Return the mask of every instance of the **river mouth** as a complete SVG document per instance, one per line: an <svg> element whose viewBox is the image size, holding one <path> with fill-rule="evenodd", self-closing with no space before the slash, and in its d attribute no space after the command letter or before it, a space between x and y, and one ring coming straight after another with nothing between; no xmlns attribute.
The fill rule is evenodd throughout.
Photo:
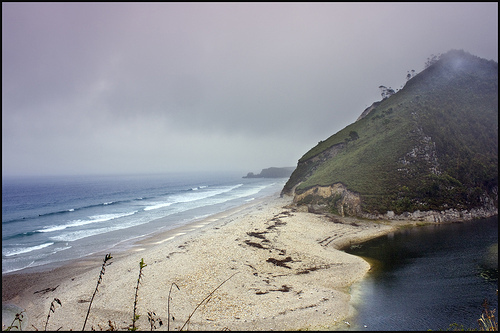
<svg viewBox="0 0 500 333"><path fill-rule="evenodd" d="M458 327L479 329L477 320L481 317L484 301L487 300L491 309L498 309L498 297L496 291L498 287L498 216L487 219L458 223L423 226L398 231L346 249L347 253L361 256L371 264L372 268L365 278L351 287L352 303L357 315L350 320L352 330L446 330L456 323Z"/></svg>

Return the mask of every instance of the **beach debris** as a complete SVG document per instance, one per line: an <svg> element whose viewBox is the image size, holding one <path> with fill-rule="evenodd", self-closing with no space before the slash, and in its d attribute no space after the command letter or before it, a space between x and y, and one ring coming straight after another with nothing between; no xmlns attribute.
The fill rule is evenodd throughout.
<svg viewBox="0 0 500 333"><path fill-rule="evenodd" d="M298 275L303 274L309 274L309 272L315 271L321 269L327 269L331 267L332 266L328 264L324 264L326 265L315 266L308 268L302 269L302 270L297 272L296 274Z"/></svg>
<svg viewBox="0 0 500 333"><path fill-rule="evenodd" d="M284 267L290 269L292 268L284 263L288 262L292 262L293 261L291 257L289 256L284 259L281 260L273 258L269 258L265 261L268 262L275 264L273 265Z"/></svg>
<svg viewBox="0 0 500 333"><path fill-rule="evenodd" d="M268 232L266 231L262 231L264 232L247 232L247 235L261 239L265 240L266 239L265 236L262 235Z"/></svg>
<svg viewBox="0 0 500 333"><path fill-rule="evenodd" d="M245 240L245 244L246 244L253 247L264 249L269 249L265 247L262 244L249 241L250 240Z"/></svg>
<svg viewBox="0 0 500 333"><path fill-rule="evenodd" d="M42 290L36 291L35 290L34 294L39 293L45 294L45 293L54 291L55 290L60 286L58 284L56 287L50 288L51 287Z"/></svg>
<svg viewBox="0 0 500 333"><path fill-rule="evenodd" d="M272 291L288 292L292 289L292 288L286 285L282 285L279 289L273 289L269 291Z"/></svg>

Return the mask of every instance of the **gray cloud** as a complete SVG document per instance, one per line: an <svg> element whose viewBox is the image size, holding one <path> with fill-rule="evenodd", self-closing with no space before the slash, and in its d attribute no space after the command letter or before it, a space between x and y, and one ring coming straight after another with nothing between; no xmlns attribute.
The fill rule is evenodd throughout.
<svg viewBox="0 0 500 333"><path fill-rule="evenodd" d="M293 165L311 147L354 121L365 108L381 97L377 87L381 84L398 88L404 84L407 70L421 71L428 56L454 49L462 49L475 55L498 61L498 3L492 3L201 3L2 3L2 140L3 174L24 173L74 173L149 172L206 169L234 169L257 172L264 167Z"/></svg>

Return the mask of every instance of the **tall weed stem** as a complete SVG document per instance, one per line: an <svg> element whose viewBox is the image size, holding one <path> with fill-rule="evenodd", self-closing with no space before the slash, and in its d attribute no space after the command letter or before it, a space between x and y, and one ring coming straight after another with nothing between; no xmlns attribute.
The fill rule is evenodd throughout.
<svg viewBox="0 0 500 333"><path fill-rule="evenodd" d="M98 288L101 282L102 282L102 278L105 273L105 267L107 263L111 258L112 260L111 254L106 254L104 259L95 290L92 296L83 326L82 331L85 329L86 324L90 311L93 300L98 290Z"/></svg>
<svg viewBox="0 0 500 333"><path fill-rule="evenodd" d="M141 258L141 260L139 264L140 265L139 276L137 280L134 303L133 314L132 328L130 329L133 331L137 330L135 323L139 319L140 315L136 315L137 311L138 293L139 287L142 276L143 278L142 270L147 266L144 262L143 258Z"/></svg>
<svg viewBox="0 0 500 333"><path fill-rule="evenodd" d="M230 277L225 280L216 288L211 292L197 305L184 324L180 329L181 332L182 330L190 320L193 315L200 306L209 298L214 294L216 290L217 290L226 282L239 272L233 273Z"/></svg>
<svg viewBox="0 0 500 333"><path fill-rule="evenodd" d="M52 302L51 303L49 311L45 325L44 329L46 332L47 327L51 312L54 313L55 311L55 302L62 306L62 305L61 301L57 298L54 298Z"/></svg>
<svg viewBox="0 0 500 333"><path fill-rule="evenodd" d="M172 283L170 289L167 304L167 313L168 317L167 326L167 331L171 330L170 329L170 305L171 295L172 287L175 285L179 291L181 289L176 285L178 284Z"/></svg>

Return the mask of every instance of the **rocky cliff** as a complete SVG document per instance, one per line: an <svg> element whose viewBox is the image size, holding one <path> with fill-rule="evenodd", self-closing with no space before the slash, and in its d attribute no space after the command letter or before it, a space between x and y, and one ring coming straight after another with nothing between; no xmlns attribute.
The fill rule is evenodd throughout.
<svg viewBox="0 0 500 333"><path fill-rule="evenodd" d="M298 204L306 204L313 210L321 209L342 215L353 215L372 218L409 219L428 221L440 221L477 218L498 214L498 63L479 58L462 51L450 51L407 82L404 88L364 110L357 121L312 148L298 161L297 166L282 191L282 195L294 195L294 201Z"/></svg>

